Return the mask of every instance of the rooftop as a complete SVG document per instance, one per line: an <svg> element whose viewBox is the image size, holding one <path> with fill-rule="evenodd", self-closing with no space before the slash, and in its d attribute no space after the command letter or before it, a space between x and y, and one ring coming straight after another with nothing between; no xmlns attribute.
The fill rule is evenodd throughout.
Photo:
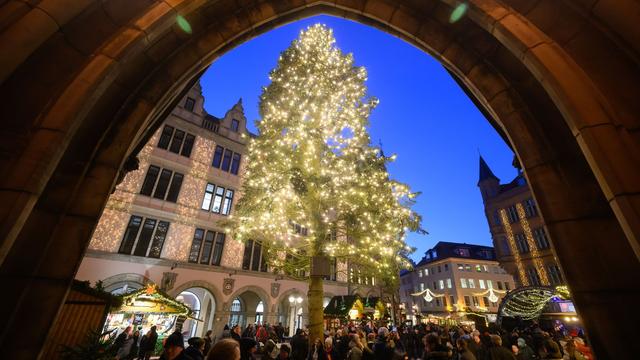
<svg viewBox="0 0 640 360"><path fill-rule="evenodd" d="M472 244L448 242L444 242L440 241L433 248L425 252L425 256L421 260L416 266L418 267L437 261L443 260L449 258L464 258L482 260L496 261L496 255L493 247Z"/></svg>

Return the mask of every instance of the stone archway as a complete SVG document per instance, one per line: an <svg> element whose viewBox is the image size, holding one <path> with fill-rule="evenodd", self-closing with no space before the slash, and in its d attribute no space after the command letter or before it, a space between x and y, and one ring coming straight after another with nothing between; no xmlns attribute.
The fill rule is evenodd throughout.
<svg viewBox="0 0 640 360"><path fill-rule="evenodd" d="M141 288L147 284L152 282L150 279L140 274L132 273L124 273L112 276L111 276L102 280L102 285L104 290L108 292L112 292L122 285L127 284L134 284L140 288Z"/></svg>
<svg viewBox="0 0 640 360"><path fill-rule="evenodd" d="M228 300L224 303L222 316L227 320L231 320L236 312L241 321L243 330L246 325L256 323L257 318L256 309L261 302L263 311L260 315L263 323L266 322L272 317L270 297L265 290L259 287L251 285L247 285L238 289L228 297ZM241 308L239 311L235 311L233 301L236 299L240 300ZM232 322L230 326L234 325Z"/></svg>
<svg viewBox="0 0 640 360"><path fill-rule="evenodd" d="M293 336L297 327L301 327L308 322L308 310L307 291L296 288L291 288L281 293L274 303L274 315L277 320L275 323L282 323L284 328L289 329L289 333L285 332L288 336ZM289 297L295 300L293 303L289 302ZM303 300L300 302L294 302L299 299Z"/></svg>
<svg viewBox="0 0 640 360"><path fill-rule="evenodd" d="M549 230L552 242L596 351L602 357L620 358L633 340L614 320L617 310L638 299L636 273L640 272L640 183L639 88L637 16L632 3L564 1L470 0L467 17L452 24L449 19L455 0L401 1L260 1L237 7L235 2L188 0L165 3L140 2L127 8L110 1L66 6L47 2L31 6L18 3L1 7L4 31L0 39L0 64L0 118L5 119L0 167L5 175L1 181L0 276L9 295L0 315L5 320L0 341L13 357L34 358L56 315L110 191L123 172L136 166L135 152L191 82L213 60L232 47L279 24L322 12L353 19L400 37L436 57L449 69L516 151ZM185 34L174 23L178 13L191 23L192 34ZM8 335L16 331L24 335L18 340Z"/></svg>
<svg viewBox="0 0 640 360"><path fill-rule="evenodd" d="M215 337L222 333L224 327L223 314L223 296L216 286L206 281L200 280L194 280L183 283L170 291L170 295L175 298L176 298L184 291L191 289L198 288L203 289L209 293L212 299L212 304L206 301L202 304L203 314L200 318L202 322L197 324L197 326L203 325L206 328L200 328L197 335L201 336L205 334L207 330L212 330Z"/></svg>
<svg viewBox="0 0 640 360"><path fill-rule="evenodd" d="M192 280L184 283L176 287L170 291L171 296L175 297L183 291L190 288L199 287L205 289L211 293L216 301L215 302L215 312L223 310L222 303L223 296L221 292L212 284L206 281L202 280Z"/></svg>

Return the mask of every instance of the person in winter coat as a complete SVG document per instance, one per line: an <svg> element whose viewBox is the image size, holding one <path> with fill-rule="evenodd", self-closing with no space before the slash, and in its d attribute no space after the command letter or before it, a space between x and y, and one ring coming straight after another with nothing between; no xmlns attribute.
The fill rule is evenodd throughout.
<svg viewBox="0 0 640 360"><path fill-rule="evenodd" d="M266 344L269 339L269 335L267 329L263 324L262 326L258 326L256 330L256 340L262 344Z"/></svg>
<svg viewBox="0 0 640 360"><path fill-rule="evenodd" d="M340 359L339 355L336 348L334 347L333 342L333 338L328 336L325 340L323 355L323 357L319 357L318 359L323 360L336 360Z"/></svg>
<svg viewBox="0 0 640 360"><path fill-rule="evenodd" d="M131 332L133 327L129 326L116 338L115 343L114 343L117 349L116 359L126 359L131 351L133 343L133 338Z"/></svg>
<svg viewBox="0 0 640 360"><path fill-rule="evenodd" d="M537 357L535 357L535 353L533 349L527 345L526 341L522 338L518 338L517 343L518 351L516 356L517 360L533 360Z"/></svg>
<svg viewBox="0 0 640 360"><path fill-rule="evenodd" d="M502 338L498 335L491 335L491 339L492 345L489 349L490 359L493 360L516 360L514 354L506 348L502 346Z"/></svg>
<svg viewBox="0 0 640 360"><path fill-rule="evenodd" d="M380 327L378 330L378 337L373 347L374 357L376 360L391 359L393 356L393 348L388 345L387 340L389 333L388 329L385 327Z"/></svg>
<svg viewBox="0 0 640 360"><path fill-rule="evenodd" d="M140 332L141 331L137 330L133 333L132 338L133 342L132 343L130 351L127 357L127 359L133 359L137 357L139 353L139 348Z"/></svg>
<svg viewBox="0 0 640 360"><path fill-rule="evenodd" d="M241 336L242 337L254 338L255 336L255 331L254 326L253 324L249 324L242 333Z"/></svg>
<svg viewBox="0 0 640 360"><path fill-rule="evenodd" d="M205 335L203 339L205 342L203 353L206 356L210 350L213 343L213 337L212 339L213 333L213 331L212 330L208 330Z"/></svg>
<svg viewBox="0 0 640 360"><path fill-rule="evenodd" d="M558 360L563 358L559 345L551 338L550 337L546 337L543 344L544 351L546 354L544 358L545 359L549 359Z"/></svg>
<svg viewBox="0 0 640 360"><path fill-rule="evenodd" d="M424 354L423 359L428 360L447 360L451 358L452 354L451 350L445 346L440 343L440 337L434 333L429 333L425 338L425 347L426 349Z"/></svg>
<svg viewBox="0 0 640 360"><path fill-rule="evenodd" d="M154 324L150 329L142 338L140 342L139 351L139 358L145 360L149 360L152 355L153 355L158 337L156 330L156 326Z"/></svg>
<svg viewBox="0 0 640 360"><path fill-rule="evenodd" d="M302 360L306 359L308 352L309 348L308 339L305 334L305 332L301 329L297 329L296 334L292 337L291 342L291 358L295 360Z"/></svg>
<svg viewBox="0 0 640 360"><path fill-rule="evenodd" d="M278 355L278 348L276 344L276 342L271 339L268 339L265 345L262 350L262 355L261 359L264 360L273 360L277 359Z"/></svg>
<svg viewBox="0 0 640 360"><path fill-rule="evenodd" d="M290 354L291 356L291 349L288 344L284 343L283 342L280 346L280 349L279 354L277 359L280 360L286 360L291 359Z"/></svg>
<svg viewBox="0 0 640 360"><path fill-rule="evenodd" d="M188 340L189 347L184 350L184 353L189 356L195 360L204 360L204 351L205 343L204 339L197 337L193 337Z"/></svg>
<svg viewBox="0 0 640 360"><path fill-rule="evenodd" d="M164 344L164 349L163 353L160 358L162 360L195 360L184 352L184 342L182 334L180 332L176 331L166 338Z"/></svg>
<svg viewBox="0 0 640 360"><path fill-rule="evenodd" d="M220 339L232 338L231 337L231 331L228 325L225 325L222 333L220 337Z"/></svg>
<svg viewBox="0 0 640 360"><path fill-rule="evenodd" d="M318 337L312 345L308 354L307 359L308 360L322 360L326 359L326 357L324 353L324 348L322 342Z"/></svg>
<svg viewBox="0 0 640 360"><path fill-rule="evenodd" d="M363 360L363 354L365 350L365 346L360 339L360 336L357 334L353 334L352 338L349 344L350 349L347 354L347 360Z"/></svg>
<svg viewBox="0 0 640 360"><path fill-rule="evenodd" d="M586 358L583 354L578 351L574 340L572 339L565 344L565 353L563 359L568 360L586 360Z"/></svg>
<svg viewBox="0 0 640 360"><path fill-rule="evenodd" d="M257 343L254 339L250 338L241 338L239 342L240 343L241 359L242 360L248 360L255 359L255 353L257 350Z"/></svg>
<svg viewBox="0 0 640 360"><path fill-rule="evenodd" d="M458 337L456 341L456 345L458 350L458 360L476 360L476 358L474 354L469 350L467 341L463 338L462 337Z"/></svg>

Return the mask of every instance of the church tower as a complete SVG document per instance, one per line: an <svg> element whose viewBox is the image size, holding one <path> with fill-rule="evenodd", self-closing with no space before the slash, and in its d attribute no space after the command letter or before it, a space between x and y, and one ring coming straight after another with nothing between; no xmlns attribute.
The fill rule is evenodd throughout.
<svg viewBox="0 0 640 360"><path fill-rule="evenodd" d="M487 200L495 196L499 193L500 185L499 180L493 173L481 155L479 161L479 180L477 185L480 189L482 196L484 202L486 203Z"/></svg>

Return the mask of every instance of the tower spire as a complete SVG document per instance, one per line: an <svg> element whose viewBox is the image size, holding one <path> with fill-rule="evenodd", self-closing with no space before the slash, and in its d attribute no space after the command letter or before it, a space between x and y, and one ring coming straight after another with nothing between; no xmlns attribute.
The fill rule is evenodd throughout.
<svg viewBox="0 0 640 360"><path fill-rule="evenodd" d="M479 183L483 181L491 178L495 179L499 181L499 179L497 178L489 167L485 160L483 158L481 154L479 157Z"/></svg>

